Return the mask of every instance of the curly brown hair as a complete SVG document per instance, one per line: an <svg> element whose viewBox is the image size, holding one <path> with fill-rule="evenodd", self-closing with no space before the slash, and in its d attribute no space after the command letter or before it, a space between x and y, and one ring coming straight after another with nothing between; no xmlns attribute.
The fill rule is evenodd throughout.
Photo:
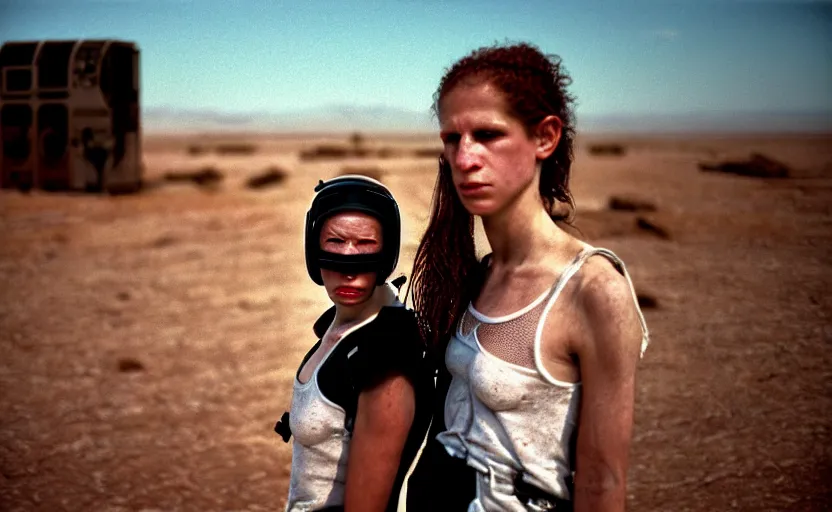
<svg viewBox="0 0 832 512"><path fill-rule="evenodd" d="M442 99L455 87L465 80L466 85L488 83L502 92L508 113L524 125L527 135L532 136L540 121L551 115L557 116L562 122L561 136L555 151L542 163L539 189L542 203L554 221L571 222L575 206L569 186L575 133L574 98L566 90L571 81L558 56L544 54L536 46L526 43L479 48L458 61L446 71L433 98L433 111L439 117ZM416 253L409 292L413 291L413 304L420 317L420 329L427 344L441 351L469 302L478 295L485 275L485 266L477 261L473 233L474 221L459 199L453 184L450 165L440 156L429 224Z"/></svg>

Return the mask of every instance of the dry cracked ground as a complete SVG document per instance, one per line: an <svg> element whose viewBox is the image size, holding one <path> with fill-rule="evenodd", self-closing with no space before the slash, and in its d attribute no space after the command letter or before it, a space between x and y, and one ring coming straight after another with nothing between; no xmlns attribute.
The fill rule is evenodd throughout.
<svg viewBox="0 0 832 512"><path fill-rule="evenodd" d="M283 509L291 451L272 431L273 423L289 405L292 374L312 340L311 323L327 305L325 294L307 278L302 258L302 222L315 183L350 168L373 172L392 188L403 209L405 237L399 271L408 274L417 240L425 226L436 164L419 146L436 146L433 137L367 137L365 144L399 149L339 159L303 158L303 150L345 140L264 136L233 140L254 150L220 153L187 149L197 143L208 146L228 138L153 137L145 138L146 191L129 196L0 191L0 511L251 511ZM631 511L829 510L832 502L832 350L832 137L615 137L626 150L623 155L593 155L586 149L599 138L580 138L572 182L578 206L577 226L589 242L615 250L626 262L642 298L653 341L640 366L629 488ZM757 150L792 167L789 179L766 179L699 171L699 161L745 157ZM223 179L201 184L164 180L165 172L200 169L211 165ZM284 179L264 188L247 188L246 180L271 166L284 170ZM651 203L654 209L631 211L608 208L611 196Z"/></svg>

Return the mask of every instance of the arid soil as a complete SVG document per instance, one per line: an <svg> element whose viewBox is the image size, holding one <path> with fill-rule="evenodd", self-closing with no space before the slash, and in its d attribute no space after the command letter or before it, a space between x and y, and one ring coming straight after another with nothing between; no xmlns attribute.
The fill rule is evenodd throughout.
<svg viewBox="0 0 832 512"><path fill-rule="evenodd" d="M370 153L316 159L300 155L325 143L351 147L347 137L146 136L144 143L147 185L141 194L122 196L0 191L0 511L233 511L282 510L292 454L271 428L289 404L293 372L313 340L311 323L327 305L326 295L307 278L302 255L302 224L315 184L350 168L374 173L394 191L402 206L405 234L398 273L409 273L415 247L426 223L436 168L430 149L439 147L435 137L369 136L359 141ZM832 493L832 136L736 137L594 137L580 137L572 181L578 207L576 225L591 243L612 249L624 259L641 296L653 340L640 366L628 508L639 511L830 510ZM786 163L793 170L787 179L769 179L699 171L699 162L743 158L756 151ZM165 181L165 174L207 168L222 180ZM645 203L641 212L608 208L610 197ZM624 152L593 155L588 149L595 142L620 143ZM276 183L247 188L247 180L273 167ZM244 147L218 153L210 148L228 141Z"/></svg>

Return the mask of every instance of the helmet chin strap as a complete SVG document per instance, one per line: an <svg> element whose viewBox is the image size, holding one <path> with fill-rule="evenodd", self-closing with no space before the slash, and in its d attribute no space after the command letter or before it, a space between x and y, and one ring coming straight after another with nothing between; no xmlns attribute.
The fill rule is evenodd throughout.
<svg viewBox="0 0 832 512"><path fill-rule="evenodd" d="M335 271L346 275L353 276L364 273L377 272L384 262L381 253L357 254L351 254L347 255L318 250L318 260L320 268Z"/></svg>

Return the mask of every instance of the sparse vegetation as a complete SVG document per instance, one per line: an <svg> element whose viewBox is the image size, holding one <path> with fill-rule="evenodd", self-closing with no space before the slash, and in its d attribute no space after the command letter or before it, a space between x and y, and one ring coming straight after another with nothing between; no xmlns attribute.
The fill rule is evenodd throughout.
<svg viewBox="0 0 832 512"><path fill-rule="evenodd" d="M156 249L160 249L168 247L175 245L179 243L179 239L173 235L169 234L163 234L150 243L150 247Z"/></svg>
<svg viewBox="0 0 832 512"><path fill-rule="evenodd" d="M417 158L438 158L442 152L441 148L424 147L426 148L418 148L412 151L412 155Z"/></svg>
<svg viewBox="0 0 832 512"><path fill-rule="evenodd" d="M145 366L138 360L133 358L123 358L118 361L118 371L122 373L132 373L141 372L145 370Z"/></svg>
<svg viewBox="0 0 832 512"><path fill-rule="evenodd" d="M163 176L164 180L168 182L185 182L190 181L201 187L213 187L218 185L224 178L222 173L212 167L205 167L201 169L189 171L168 171Z"/></svg>
<svg viewBox="0 0 832 512"><path fill-rule="evenodd" d="M611 196L608 203L609 210L622 211L629 211L633 212L642 211L656 211L656 206L651 202L642 199L620 196Z"/></svg>
<svg viewBox="0 0 832 512"><path fill-rule="evenodd" d="M658 237L667 240L671 238L669 231L663 227L652 221L644 217L636 217L636 227L641 230L645 231Z"/></svg>
<svg viewBox="0 0 832 512"><path fill-rule="evenodd" d="M381 147L376 152L376 156L381 159L386 159L396 157L401 155L401 151L388 147Z"/></svg>
<svg viewBox="0 0 832 512"><path fill-rule="evenodd" d="M300 159L305 161L316 160L336 160L350 158L376 158L383 159L403 157L407 156L418 158L437 158L441 153L441 148L427 147L414 149L390 147L367 148L359 133L351 137L350 145L330 144L323 144L309 148L300 152Z"/></svg>
<svg viewBox="0 0 832 512"><path fill-rule="evenodd" d="M599 143L597 144L593 144L588 147L589 154L597 156L622 156L627 152L623 145L615 143Z"/></svg>
<svg viewBox="0 0 832 512"><path fill-rule="evenodd" d="M790 168L781 162L770 158L758 153L752 153L749 159L745 161L725 161L717 163L700 163L699 167L701 171L721 172L735 174L743 176L769 178L788 178L792 172Z"/></svg>
<svg viewBox="0 0 832 512"><path fill-rule="evenodd" d="M356 150L363 148L364 144L364 136L359 132L354 132L350 137L350 142L353 148Z"/></svg>
<svg viewBox="0 0 832 512"><path fill-rule="evenodd" d="M258 189L270 186L278 185L284 181L288 177L288 173L284 169L277 167L270 167L270 168L259 174L250 177L246 182L246 187L252 189Z"/></svg>
<svg viewBox="0 0 832 512"><path fill-rule="evenodd" d="M214 149L215 153L219 155L250 155L255 153L258 149L257 145L243 142L237 143L224 143L216 145Z"/></svg>
<svg viewBox="0 0 832 512"><path fill-rule="evenodd" d="M204 155L213 151L216 155L250 155L256 153L259 149L257 145L245 142L228 142L226 143L219 143L212 147L207 145L195 144L188 146L187 153L191 156L197 157Z"/></svg>
<svg viewBox="0 0 832 512"><path fill-rule="evenodd" d="M291 374L308 348L311 321L325 310L327 297L309 281L302 254L301 223L318 178L333 178L345 167L379 167L401 205L403 226L399 270L409 271L429 216L437 160L413 158L413 150L441 145L431 138L363 135L375 158L300 162L298 151L328 142L349 148L349 131L338 138L297 134L250 138L260 148L256 155L219 157L210 149L218 142L247 140L233 132L207 136L146 134L143 144L147 193L112 199L77 192L61 195L0 190L0 267L4 278L0 325L4 371L0 371L4 429L0 500L7 510L62 510L68 498L91 512L136 503L148 509L167 509L186 501L191 508L254 509L268 501L282 507L292 451L270 428L291 401ZM827 387L832 274L828 271L832 244L832 142L829 135L656 137L621 135L626 157L593 157L585 149L600 138L580 142L574 192L582 241L620 254L630 272L653 339L639 366L638 432L633 441L634 493L627 501L632 510L760 509L825 510L832 484L823 482L830 436ZM745 161L755 150L793 167L793 177L779 180L698 171L698 162ZM188 181L166 181L164 172L192 172L211 166L226 176L216 193ZM247 179L267 172L276 165L289 173L284 182L256 190L246 188ZM610 196L653 202L656 212L611 210ZM215 482L244 473L248 479L239 493ZM670 233L668 241L636 225L638 216ZM208 148L203 157L189 157L186 151L190 143ZM484 242L476 247L478 258L490 249ZM397 154L381 160L383 147Z"/></svg>
<svg viewBox="0 0 832 512"><path fill-rule="evenodd" d="M188 154L192 156L200 156L204 154L210 150L204 146L200 145L190 145L187 149Z"/></svg>
<svg viewBox="0 0 832 512"><path fill-rule="evenodd" d="M300 160L343 159L351 156L355 156L355 151L353 149L338 145L326 144L328 145L319 145L300 152Z"/></svg>

